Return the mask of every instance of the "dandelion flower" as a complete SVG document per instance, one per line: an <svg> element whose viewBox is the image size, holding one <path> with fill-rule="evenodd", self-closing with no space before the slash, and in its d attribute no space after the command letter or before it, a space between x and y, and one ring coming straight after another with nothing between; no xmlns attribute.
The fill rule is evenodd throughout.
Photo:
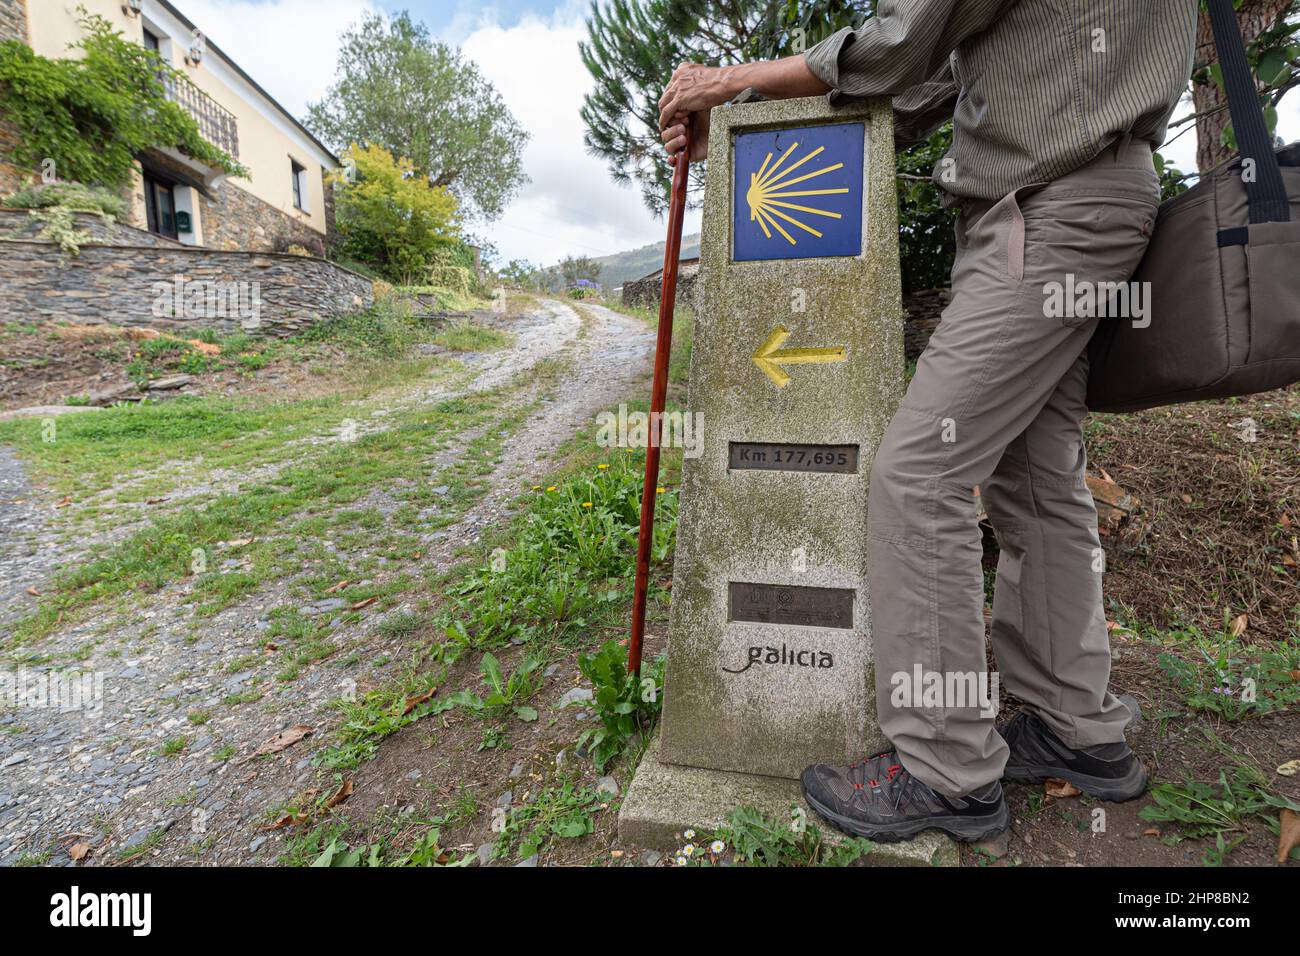
<svg viewBox="0 0 1300 956"><path fill-rule="evenodd" d="M582 507L589 508L593 507L593 503L589 501L587 501L582 503Z"/></svg>
<svg viewBox="0 0 1300 956"><path fill-rule="evenodd" d="M551 485L553 486L549 486L545 489L549 492L552 492L557 490L557 486Z"/></svg>
<svg viewBox="0 0 1300 956"><path fill-rule="evenodd" d="M661 487L657 487L656 492L657 494L661 494L665 493L665 488Z"/></svg>
<svg viewBox="0 0 1300 956"><path fill-rule="evenodd" d="M542 486L540 485L533 485L531 489L532 490L541 490Z"/></svg>
<svg viewBox="0 0 1300 956"><path fill-rule="evenodd" d="M605 463L597 464L598 470L605 470L609 468L609 465Z"/></svg>

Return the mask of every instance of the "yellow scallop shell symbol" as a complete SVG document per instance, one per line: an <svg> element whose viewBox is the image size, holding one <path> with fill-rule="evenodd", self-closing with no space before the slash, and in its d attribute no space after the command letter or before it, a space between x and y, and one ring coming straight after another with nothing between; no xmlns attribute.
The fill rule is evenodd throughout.
<svg viewBox="0 0 1300 956"><path fill-rule="evenodd" d="M841 213L786 201L792 198L849 193L848 187L791 189L791 187L842 168L844 164L840 162L797 176L791 176L797 169L823 152L825 147L818 147L782 169L785 160L800 146L797 140L769 167L774 153L769 152L757 172L750 174L750 184L745 197L749 208L751 221L756 221L768 239L773 237L772 230L776 231L792 245L797 244L795 239L777 220L782 220L818 238L822 237L823 233L800 219L781 210L788 210L809 215L840 219Z"/></svg>

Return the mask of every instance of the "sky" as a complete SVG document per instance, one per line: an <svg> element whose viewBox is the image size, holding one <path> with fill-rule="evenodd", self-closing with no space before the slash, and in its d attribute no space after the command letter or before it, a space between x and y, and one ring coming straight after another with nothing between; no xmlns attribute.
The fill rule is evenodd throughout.
<svg viewBox="0 0 1300 956"><path fill-rule="evenodd" d="M497 222L479 230L495 243L502 261L518 258L549 265L566 255L607 255L663 240L665 225L647 212L636 188L614 183L603 160L588 155L583 144L584 127L578 112L592 82L578 55L578 42L584 39L589 0L498 0L488 3L459 0L172 0L201 29L296 117L303 117L307 103L322 98L335 74L340 34L367 11L395 12L406 8L440 40L460 47L490 80L531 138L524 155L524 166L531 179ZM1288 143L1300 137L1300 92L1291 92L1280 109L1279 133ZM1195 133L1188 132L1161 151L1183 170L1195 170ZM699 230L699 211L687 212L686 233Z"/></svg>

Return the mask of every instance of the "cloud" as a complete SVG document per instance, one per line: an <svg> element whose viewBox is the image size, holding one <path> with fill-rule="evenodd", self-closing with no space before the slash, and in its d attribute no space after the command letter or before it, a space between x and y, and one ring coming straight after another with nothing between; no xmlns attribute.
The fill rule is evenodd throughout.
<svg viewBox="0 0 1300 956"><path fill-rule="evenodd" d="M461 44L464 54L476 62L532 137L524 155L524 166L532 180L498 222L486 231L498 246L503 259L525 258L536 263L551 264L565 255L599 255L615 253L664 239L664 225L646 211L638 190L613 183L604 161L587 154L583 141L584 127L578 111L593 81L579 58L578 43L585 38L584 5L571 3L548 18L526 13L514 26L502 26L490 12L468 29ZM697 213L685 220L688 233L699 227Z"/></svg>

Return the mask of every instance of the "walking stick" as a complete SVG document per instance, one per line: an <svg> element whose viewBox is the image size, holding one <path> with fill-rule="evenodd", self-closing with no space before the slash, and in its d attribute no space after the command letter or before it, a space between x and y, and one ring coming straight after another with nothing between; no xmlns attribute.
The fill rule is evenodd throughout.
<svg viewBox="0 0 1300 956"><path fill-rule="evenodd" d="M676 289L692 134L689 121L686 126L685 145L676 157L671 188L663 269L650 409L650 414L635 577L633 613L628 655L628 671L640 675L658 475L663 412L665 404Z"/></svg>

